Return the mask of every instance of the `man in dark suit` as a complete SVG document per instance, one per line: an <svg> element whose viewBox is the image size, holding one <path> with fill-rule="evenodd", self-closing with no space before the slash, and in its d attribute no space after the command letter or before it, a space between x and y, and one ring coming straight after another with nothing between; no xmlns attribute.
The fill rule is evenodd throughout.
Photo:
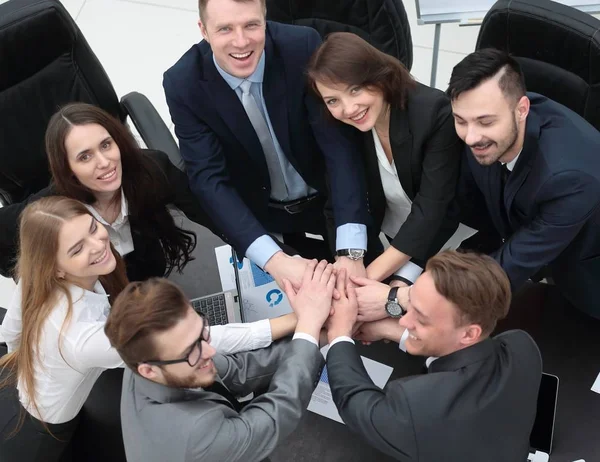
<svg viewBox="0 0 600 462"><path fill-rule="evenodd" d="M500 266L489 256L445 250L429 260L423 273L410 288L409 297L401 307L396 299L387 303L394 304L400 320L389 318L362 325L355 337L367 341L386 339L399 342L402 349L410 354L427 357L425 374L392 381L382 391L371 381L350 337L358 310L354 288L348 288L346 295L338 275L338 289L342 294L340 300L334 302L334 313L328 321L328 335L331 346L327 354L327 371L334 401L344 422L373 446L402 462L477 461L510 462L525 461L529 452L529 437L534 423L542 366L539 350L530 336L522 331L509 331L493 338L488 337L498 321L507 314L510 302L510 283Z"/></svg>
<svg viewBox="0 0 600 462"><path fill-rule="evenodd" d="M164 89L192 189L219 228L240 254L244 254L273 275L280 285L285 277L298 286L307 260L286 256L268 233L291 234L308 232L325 235L323 207L327 194L326 171L337 230L337 266L347 268L351 274L364 275L363 255L366 248L366 223L368 218L364 180L360 171L359 153L344 130L323 118L318 102L306 91L305 67L312 53L320 43L320 36L314 29L267 22L265 0L201 0L199 26L205 40L193 46L164 76Z"/></svg>
<svg viewBox="0 0 600 462"><path fill-rule="evenodd" d="M336 276L330 263L310 261L306 269L300 290L291 292L290 301L297 313L298 320L294 337L277 342L268 348L229 355L219 355L210 344L210 327L206 318L197 314L179 288L165 279L153 279L128 285L113 304L105 329L107 336L127 365L123 380L121 411L124 443L128 462L176 462L199 461L214 462L259 461L267 457L280 442L294 430L306 408L319 378L324 361L318 347L321 327L329 315ZM243 396L266 387L267 391L242 407L232 394Z"/></svg>
<svg viewBox="0 0 600 462"><path fill-rule="evenodd" d="M502 244L492 255L507 272L514 291L544 266L548 266L554 281L569 302L592 316L600 317L599 291L600 269L600 133L584 119L564 106L535 93L526 93L523 75L517 61L500 50L484 49L470 54L454 68L447 93L451 98L457 133L466 143L458 195L465 214L464 221L481 230L496 231L502 239ZM491 218L491 226L486 222L485 217Z"/></svg>

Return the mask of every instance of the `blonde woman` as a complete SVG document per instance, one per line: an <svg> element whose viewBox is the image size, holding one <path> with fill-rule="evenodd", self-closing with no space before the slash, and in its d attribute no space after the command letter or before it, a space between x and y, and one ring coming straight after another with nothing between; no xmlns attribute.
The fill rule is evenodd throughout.
<svg viewBox="0 0 600 462"><path fill-rule="evenodd" d="M22 410L11 417L3 411L0 440L0 452L3 462L55 461L60 459L77 426L77 417L95 382L104 369L123 367L123 362L106 337L104 327L110 308L110 304L127 283L123 261L110 243L108 232L82 203L65 197L56 196L42 199L29 205L24 211L20 223L20 250L17 267L19 281L15 294L2 325L2 331L10 353L0 359L0 367L3 371L3 388L16 383ZM267 346L275 339L294 331L295 319L291 316L236 327L222 326L213 330L211 343L226 353ZM232 336L243 340L232 341Z"/></svg>

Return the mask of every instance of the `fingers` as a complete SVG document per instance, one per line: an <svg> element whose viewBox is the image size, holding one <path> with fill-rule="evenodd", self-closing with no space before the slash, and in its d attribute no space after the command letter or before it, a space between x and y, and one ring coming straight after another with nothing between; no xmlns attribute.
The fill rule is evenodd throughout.
<svg viewBox="0 0 600 462"><path fill-rule="evenodd" d="M312 280L317 281L321 281L323 274L328 266L328 262L325 260L321 260L316 266L314 269L313 275L312 276Z"/></svg>
<svg viewBox="0 0 600 462"><path fill-rule="evenodd" d="M377 284L380 282L366 278L362 277L350 276L350 278L351 282L360 287L370 285Z"/></svg>
<svg viewBox="0 0 600 462"><path fill-rule="evenodd" d="M340 295L340 299L344 300L346 296L345 291L347 283L347 273L346 269L342 268L338 273L336 284L336 288Z"/></svg>
<svg viewBox="0 0 600 462"><path fill-rule="evenodd" d="M334 300L340 300L341 296L340 292L335 288L334 287L333 293L332 295Z"/></svg>
<svg viewBox="0 0 600 462"><path fill-rule="evenodd" d="M321 276L321 281L327 283L328 283L331 277L331 276L336 277L333 271L333 265L331 264L326 264L325 268ZM319 267L324 261L326 260L324 260L319 263Z"/></svg>
<svg viewBox="0 0 600 462"><path fill-rule="evenodd" d="M333 266L329 263L328 267L324 273L324 278L329 269L329 273L327 283L327 291L333 295L333 292L336 286L336 280L339 277L335 275L333 271Z"/></svg>
<svg viewBox="0 0 600 462"><path fill-rule="evenodd" d="M308 262L305 268L304 274L302 280L302 285L308 284L312 279L314 274L315 268L317 265L317 261L318 260L314 259Z"/></svg>
<svg viewBox="0 0 600 462"><path fill-rule="evenodd" d="M291 303L293 306L296 296L296 292L290 281L287 279L283 279L283 289Z"/></svg>
<svg viewBox="0 0 600 462"><path fill-rule="evenodd" d="M348 298L351 303L357 303L357 289L349 284L346 290L347 294L346 294Z"/></svg>

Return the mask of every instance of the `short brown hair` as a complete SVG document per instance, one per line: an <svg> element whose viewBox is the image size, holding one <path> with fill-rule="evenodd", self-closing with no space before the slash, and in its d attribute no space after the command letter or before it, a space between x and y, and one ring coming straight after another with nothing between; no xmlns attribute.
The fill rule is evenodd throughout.
<svg viewBox="0 0 600 462"><path fill-rule="evenodd" d="M142 282L132 282L121 292L114 302L105 326L105 332L112 345L118 352L126 364L136 373L138 364L159 358L159 351L153 340L153 334L163 332L171 328L179 321L185 317L189 306L189 301L183 292L178 286L164 278L151 278Z"/></svg>
<svg viewBox="0 0 600 462"><path fill-rule="evenodd" d="M198 5L199 15L202 22L205 25L204 23L206 18L205 15L206 6L209 0L199 0ZM266 18L266 0L234 0L235 2L242 3L254 3L255 1L259 1L263 9Z"/></svg>
<svg viewBox="0 0 600 462"><path fill-rule="evenodd" d="M488 256L471 252L445 251L434 256L427 262L425 270L432 276L437 292L455 305L459 313L456 325L477 324L482 327L482 335L489 335L495 328L497 321L505 317L509 310L511 298L511 289L509 280L506 274L499 264L492 258Z"/></svg>
<svg viewBox="0 0 600 462"><path fill-rule="evenodd" d="M307 72L309 84L316 95L321 96L316 86L317 81L326 84L339 84L356 85L375 88L382 92L385 100L391 105L404 109L408 90L414 87L416 83L404 65L397 59L379 50L355 34L347 32L336 32L328 35L325 40L313 54L308 65Z"/></svg>

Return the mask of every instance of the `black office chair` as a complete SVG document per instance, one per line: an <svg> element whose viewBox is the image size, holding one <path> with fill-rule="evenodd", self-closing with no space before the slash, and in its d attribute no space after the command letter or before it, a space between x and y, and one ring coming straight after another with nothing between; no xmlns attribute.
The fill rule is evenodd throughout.
<svg viewBox="0 0 600 462"><path fill-rule="evenodd" d="M145 96L135 92L126 95L119 101L109 78L72 18L58 0L11 0L0 5L0 199L4 204L19 201L48 185L50 177L44 146L44 134L50 117L64 104L76 101L96 104L124 122L128 115L148 147L166 152L175 165L182 167L177 145L168 129L155 109ZM88 449L80 458L76 453L74 460L100 460L125 461L119 414L120 384L121 371L108 371L100 377L83 409L81 423L77 436L78 447ZM89 448L97 448L92 455Z"/></svg>
<svg viewBox="0 0 600 462"><path fill-rule="evenodd" d="M126 95L119 101L109 78L72 18L58 0L11 0L0 5L0 106L0 199L4 204L19 201L47 186L50 178L44 146L44 134L50 117L64 104L75 101L87 102L97 105L123 121L128 115L148 147L164 151L174 159L178 159L178 148L170 132L152 105L145 96L135 92Z"/></svg>
<svg viewBox="0 0 600 462"><path fill-rule="evenodd" d="M405 9L401 0L348 0L344 1L320 0L267 0L267 19L284 23L309 26L315 28L324 38L328 33L342 31L355 33L379 49L397 58L410 70L412 66L413 57L412 42L410 27Z"/></svg>
<svg viewBox="0 0 600 462"><path fill-rule="evenodd" d="M516 57L522 67L525 76L527 89L546 96L568 107L582 116L600 130L600 34L600 20L588 14L571 7L548 0L499 0L493 5L484 18L477 41L476 49L491 47L504 50Z"/></svg>

